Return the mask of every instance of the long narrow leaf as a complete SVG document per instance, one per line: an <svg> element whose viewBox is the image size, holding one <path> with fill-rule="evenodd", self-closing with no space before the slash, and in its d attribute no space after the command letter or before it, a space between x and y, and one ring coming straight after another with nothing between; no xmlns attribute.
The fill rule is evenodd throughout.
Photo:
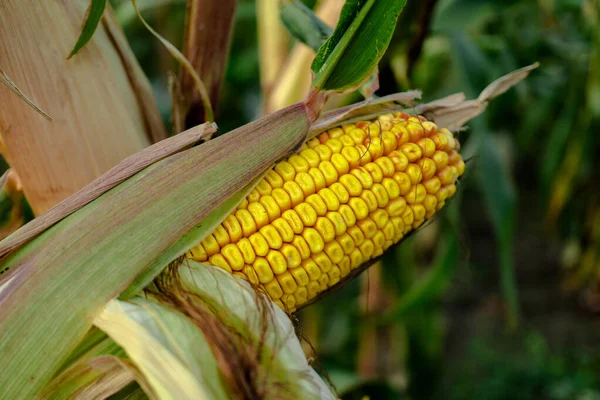
<svg viewBox="0 0 600 400"><path fill-rule="evenodd" d="M69 59L81 50L89 41L93 36L105 10L107 0L92 0L87 12L86 20L83 26L82 31L74 47L68 57Z"/></svg>

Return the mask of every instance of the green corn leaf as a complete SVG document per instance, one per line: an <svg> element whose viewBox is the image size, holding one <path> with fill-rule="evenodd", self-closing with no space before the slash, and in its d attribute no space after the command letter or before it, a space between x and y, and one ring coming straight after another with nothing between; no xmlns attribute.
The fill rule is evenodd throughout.
<svg viewBox="0 0 600 400"><path fill-rule="evenodd" d="M312 69L315 74L313 85L317 90L327 90L344 91L358 87L372 74L388 46L393 34L397 19L406 4L406 0L347 0L342 10L338 24L332 35L319 50L312 65Z"/></svg>
<svg viewBox="0 0 600 400"><path fill-rule="evenodd" d="M103 15L106 6L107 0L92 0L86 14L86 19L79 37L74 47L67 58L69 59L79 52L89 41L93 36Z"/></svg>
<svg viewBox="0 0 600 400"><path fill-rule="evenodd" d="M506 306L507 325L509 329L515 329L519 321L519 309L518 292L514 274L513 248L516 201L516 192L507 167L503 162L492 137L482 128L484 127L474 128L479 130L481 138L479 150L480 157L479 168L480 187L484 195L487 207L495 232L498 244L500 263L501 286Z"/></svg>
<svg viewBox="0 0 600 400"><path fill-rule="evenodd" d="M332 34L333 30L316 16L311 9L306 6L299 0L287 0L282 3L281 8L281 18L285 26L292 36L316 51L324 44L328 37Z"/></svg>
<svg viewBox="0 0 600 400"><path fill-rule="evenodd" d="M450 279L454 274L455 267L458 259L458 244L455 233L451 232L445 235L445 242L441 250L438 254L431 270L422 278L409 288L405 294L399 299L397 304L384 314L378 322L383 323L388 323L399 320L414 310L427 303L439 298L444 289L448 286Z"/></svg>
<svg viewBox="0 0 600 400"><path fill-rule="evenodd" d="M92 319L107 301L119 295L145 270L160 259L164 267L187 250L181 244L208 216L212 222L223 219L235 208L235 203L218 209L219 216L211 216L212 212L283 156L290 153L305 139L309 126L307 111L303 104L296 104L201 145L168 157L144 169L62 220L2 260L0 270L8 263L12 264L14 271L9 280L0 282L0 398L31 398L51 378L90 329Z"/></svg>

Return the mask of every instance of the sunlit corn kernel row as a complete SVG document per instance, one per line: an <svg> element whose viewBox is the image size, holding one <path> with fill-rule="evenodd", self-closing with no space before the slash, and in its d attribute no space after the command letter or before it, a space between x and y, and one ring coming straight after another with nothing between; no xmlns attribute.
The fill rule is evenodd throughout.
<svg viewBox="0 0 600 400"><path fill-rule="evenodd" d="M218 266L259 286L281 307L291 311L337 283L360 265L377 256L435 213L456 190L455 181L464 173L465 165L459 153L459 143L448 130L442 129L421 117L411 117L404 113L381 115L376 120L359 122L332 129L307 142L298 153L279 163L272 169L231 215L197 246L187 253L188 258Z"/></svg>

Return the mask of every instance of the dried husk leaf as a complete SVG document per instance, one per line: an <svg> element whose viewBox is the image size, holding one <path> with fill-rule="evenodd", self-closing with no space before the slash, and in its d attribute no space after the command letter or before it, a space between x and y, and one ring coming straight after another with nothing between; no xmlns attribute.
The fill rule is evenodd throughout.
<svg viewBox="0 0 600 400"><path fill-rule="evenodd" d="M113 37L103 26L99 26L93 37L75 59L66 59L79 34L89 1L58 2L54 1L19 0L4 2L0 16L0 54L2 69L22 92L54 119L49 121L26 104L5 86L0 84L0 132L5 145L4 156L21 177L25 195L37 216L83 187L126 157L150 145L148 129L159 131L162 124L157 107L140 107L154 101L150 94L141 102L137 90L145 78L139 69L127 69L127 64L135 65L134 59L124 57L115 44L125 40L117 31ZM44 51L40 51L40 43L44 43ZM151 115L159 117L150 120Z"/></svg>

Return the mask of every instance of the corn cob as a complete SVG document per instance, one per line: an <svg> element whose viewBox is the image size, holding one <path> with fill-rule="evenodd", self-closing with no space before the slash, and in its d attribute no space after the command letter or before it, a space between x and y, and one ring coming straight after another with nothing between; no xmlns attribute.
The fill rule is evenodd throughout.
<svg viewBox="0 0 600 400"><path fill-rule="evenodd" d="M276 164L232 214L198 245L186 254L188 258L220 267L262 288L281 308L291 311L337 283L362 264L380 255L444 206L446 200L456 192L456 179L464 173L465 164L459 153L460 144L447 129L440 129L422 116L414 117L401 113L381 115L375 120L348 124L328 131L309 141L295 154Z"/></svg>

